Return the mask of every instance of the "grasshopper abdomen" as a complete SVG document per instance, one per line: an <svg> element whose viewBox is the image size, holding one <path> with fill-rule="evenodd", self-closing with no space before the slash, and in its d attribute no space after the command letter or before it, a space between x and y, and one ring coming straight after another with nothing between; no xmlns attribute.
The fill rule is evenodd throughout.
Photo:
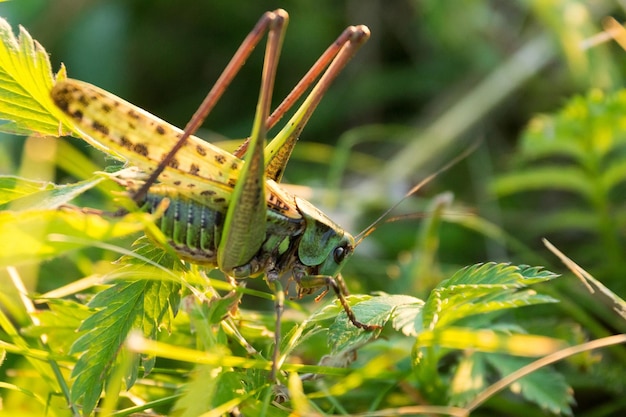
<svg viewBox="0 0 626 417"><path fill-rule="evenodd" d="M164 199L168 199L168 205L161 217L157 221L157 226L167 239L168 243L181 258L194 263L216 266L225 213L224 206L212 206L180 193L170 187L158 185L151 188L146 197L142 207L152 214L159 208ZM283 275L292 265L295 259L290 259L296 251L305 228L305 221L301 218L297 219L268 208L266 216L266 235L263 243L251 259L230 271L223 271L235 278L244 278L264 272Z"/></svg>

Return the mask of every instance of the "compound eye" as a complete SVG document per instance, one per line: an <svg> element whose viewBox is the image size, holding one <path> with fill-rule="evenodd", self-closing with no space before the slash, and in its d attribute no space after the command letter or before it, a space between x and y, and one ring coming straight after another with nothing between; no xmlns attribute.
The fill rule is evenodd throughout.
<svg viewBox="0 0 626 417"><path fill-rule="evenodd" d="M345 258L348 252L345 246L339 246L335 248L333 253L334 259L337 264L341 264Z"/></svg>

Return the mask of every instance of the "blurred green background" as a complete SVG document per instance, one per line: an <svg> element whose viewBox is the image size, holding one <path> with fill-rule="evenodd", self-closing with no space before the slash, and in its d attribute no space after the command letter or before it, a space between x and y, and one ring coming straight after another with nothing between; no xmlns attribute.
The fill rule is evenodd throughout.
<svg viewBox="0 0 626 417"><path fill-rule="evenodd" d="M478 141L479 147L464 161L436 179L394 213L423 218L382 225L362 246L345 274L352 291L382 290L424 296L437 282L459 267L477 262L498 261L544 265L556 271L565 271L540 243L545 236L621 295L626 294L626 281L623 277L624 222L609 223L613 236L596 241L596 234L575 227L551 229L546 214L578 203L577 196L560 189L497 195L496 180L527 164L519 142L525 128L536 113L555 113L573 97L597 88L609 93L623 88L626 52L613 42L590 46L592 37L601 32L605 15L624 20L624 5L616 1L472 1L428 0L361 1L357 0L239 1L55 0L21 0L0 4L0 14L16 27L21 24L49 51L54 69L64 62L70 77L87 81L110 91L176 125L183 127L244 37L264 11L282 7L288 11L291 19L282 51L274 97L275 104L287 94L314 61L348 24L366 24L373 35L335 83L304 131L284 181L310 187L311 200L346 229L356 233L402 197L408 189ZM249 135L259 86L262 62L260 46L207 120L199 136L218 141ZM602 311L584 312L585 297L569 287L573 281L564 281L561 288L565 315L595 326L589 315L599 315L609 329L621 328ZM19 172L22 139L3 140L1 174ZM447 191L454 193L455 204L440 203L449 216L433 220L427 215L438 207L433 197ZM617 188L603 215L609 219L624 206L623 193ZM619 393L625 388L612 379L606 392ZM104 157L73 141L100 162ZM57 171L57 181L70 181L62 170ZM600 336L607 329L595 327L590 333ZM542 184L549 189L550 177L545 177ZM43 286L55 287L49 280Z"/></svg>

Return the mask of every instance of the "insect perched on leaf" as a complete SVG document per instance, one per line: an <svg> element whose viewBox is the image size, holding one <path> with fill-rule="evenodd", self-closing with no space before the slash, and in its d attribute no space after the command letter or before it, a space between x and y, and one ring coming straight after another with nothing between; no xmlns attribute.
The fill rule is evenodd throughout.
<svg viewBox="0 0 626 417"><path fill-rule="evenodd" d="M270 286L280 291L279 277L289 272L295 281L299 297L324 289L322 295L332 288L353 325L370 332L380 327L360 322L345 299L346 290L339 272L356 247L355 239L306 200L292 195L278 185L299 134L332 81L370 35L366 26L349 26L318 60L300 82L270 116L270 106L278 58L288 18L284 9L265 13L241 45L191 120L182 131L135 106L90 84L70 79L59 81L50 92L54 101L68 118L67 122L88 142L127 161L141 172L139 178L118 174L118 180L128 187L135 202L149 211L155 211L165 199L170 203L157 225L180 257L191 262L210 265L237 279L263 275ZM209 113L265 32L268 36L258 104L250 137L232 154L192 135ZM319 76L319 80L303 103L281 131L266 145L267 132ZM278 306L277 324L282 306ZM274 368L278 353L275 347ZM279 339L277 326L276 345Z"/></svg>

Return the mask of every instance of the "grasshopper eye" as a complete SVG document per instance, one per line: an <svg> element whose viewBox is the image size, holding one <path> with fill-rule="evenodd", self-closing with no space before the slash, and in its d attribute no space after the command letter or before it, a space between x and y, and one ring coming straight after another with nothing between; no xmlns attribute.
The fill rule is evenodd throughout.
<svg viewBox="0 0 626 417"><path fill-rule="evenodd" d="M334 259L337 264L341 264L345 258L348 252L345 246L339 246L335 248L333 253Z"/></svg>

